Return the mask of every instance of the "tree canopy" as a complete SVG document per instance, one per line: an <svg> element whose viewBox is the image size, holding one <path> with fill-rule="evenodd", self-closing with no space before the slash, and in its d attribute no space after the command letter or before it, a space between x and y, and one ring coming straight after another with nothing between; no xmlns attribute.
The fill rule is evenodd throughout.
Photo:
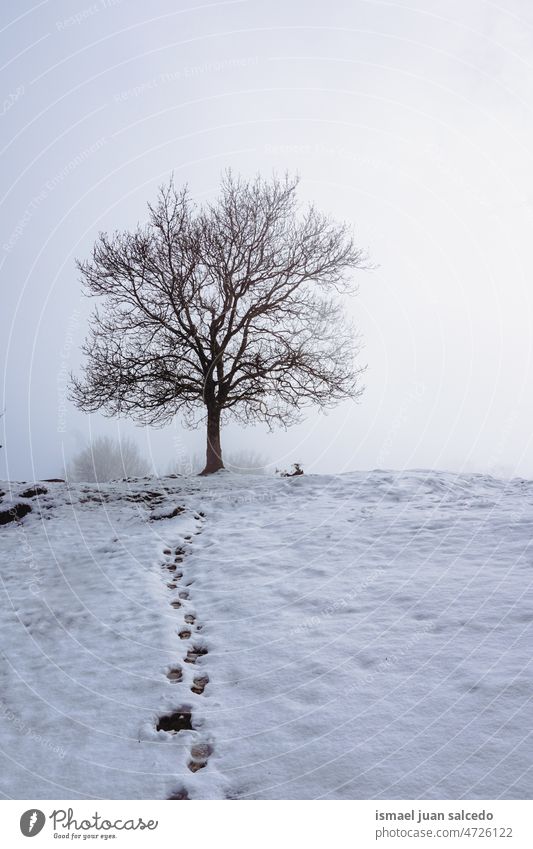
<svg viewBox="0 0 533 849"><path fill-rule="evenodd" d="M92 315L90 332L82 350L87 358L83 378L72 378L72 398L86 411L102 410L109 415L126 415L143 424L164 425L179 413L190 427L207 418L207 472L221 468L220 419L230 417L244 423L259 421L287 426L299 419L306 404L328 407L361 394L360 369L354 363L359 347L357 334L345 315L342 295L354 293L353 269L367 267L364 253L356 247L348 225L331 220L311 205L300 211L296 192L299 179L288 176L246 180L226 171L217 200L197 208L187 188L177 190L172 181L160 190L155 204L149 204L148 223L131 231L99 234L90 259L78 263L86 293L102 300Z"/></svg>

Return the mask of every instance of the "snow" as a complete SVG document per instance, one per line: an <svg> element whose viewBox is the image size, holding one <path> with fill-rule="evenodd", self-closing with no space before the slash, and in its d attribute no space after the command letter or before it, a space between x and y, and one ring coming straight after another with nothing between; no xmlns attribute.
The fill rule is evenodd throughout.
<svg viewBox="0 0 533 849"><path fill-rule="evenodd" d="M322 798L531 798L530 675L532 605L531 580L533 482L423 471L379 472L288 478L219 474L206 478L139 479L102 485L46 483L47 493L24 500L34 508L24 519L0 527L2 594L0 628L0 792L7 798ZM190 728L174 733L155 729L160 718L179 711L190 714ZM0 509L17 503L29 484L0 484L5 493ZM181 681L166 677L171 669L181 669ZM208 678L196 692L191 690L195 678Z"/></svg>

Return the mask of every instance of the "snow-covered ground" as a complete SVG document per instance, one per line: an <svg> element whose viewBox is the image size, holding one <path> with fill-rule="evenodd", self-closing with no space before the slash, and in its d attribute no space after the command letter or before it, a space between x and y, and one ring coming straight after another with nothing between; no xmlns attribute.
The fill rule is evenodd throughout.
<svg viewBox="0 0 533 849"><path fill-rule="evenodd" d="M533 482L416 471L404 473L375 472L285 479L218 474L210 478L143 480L98 486L46 483L47 493L21 500L34 508L22 520L0 526L2 605L0 625L0 792L8 798L532 798L531 702ZM156 730L161 718L177 712L182 731ZM1 511L27 487L5 484Z"/></svg>

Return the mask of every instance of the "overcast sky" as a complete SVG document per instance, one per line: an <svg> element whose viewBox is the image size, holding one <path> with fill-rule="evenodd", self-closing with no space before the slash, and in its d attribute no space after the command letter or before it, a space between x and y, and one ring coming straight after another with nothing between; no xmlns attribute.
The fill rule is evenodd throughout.
<svg viewBox="0 0 533 849"><path fill-rule="evenodd" d="M347 306L363 334L366 391L359 404L345 403L325 416L309 409L303 425L269 435L261 426L243 430L230 425L222 436L225 449L255 448L279 466L300 460L308 471L424 467L533 477L532 252L533 196L533 8L527 0L397 0L393 2L334 0L313 4L299 0L216 2L47 0L37 3L2 4L0 28L3 101L1 111L0 363L5 430L0 458L0 476L21 479L58 475L64 460L92 433L129 433L161 470L167 470L177 456L203 449L204 433L184 431L179 421L162 431L136 429L131 423L83 415L64 400L65 373L77 369L91 303L82 298L74 258L87 256L98 231L127 228L146 218L146 203L172 171L199 201L215 195L221 171L228 166L246 175L288 170L301 174L301 198L354 225L358 243L369 252L377 270L359 275L360 295Z"/></svg>

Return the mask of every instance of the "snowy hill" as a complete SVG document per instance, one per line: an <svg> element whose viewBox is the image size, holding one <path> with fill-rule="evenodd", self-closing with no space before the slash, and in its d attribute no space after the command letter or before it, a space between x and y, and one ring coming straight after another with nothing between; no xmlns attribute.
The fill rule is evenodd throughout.
<svg viewBox="0 0 533 849"><path fill-rule="evenodd" d="M26 484L5 484L0 510L24 503L33 508L20 520L0 525L2 604L0 631L0 791L8 798L528 798L532 796L530 726L532 593L531 586L533 482L416 471L403 474L379 472L283 479L219 474L211 478L139 480L102 486L44 483L46 492L33 495Z"/></svg>

